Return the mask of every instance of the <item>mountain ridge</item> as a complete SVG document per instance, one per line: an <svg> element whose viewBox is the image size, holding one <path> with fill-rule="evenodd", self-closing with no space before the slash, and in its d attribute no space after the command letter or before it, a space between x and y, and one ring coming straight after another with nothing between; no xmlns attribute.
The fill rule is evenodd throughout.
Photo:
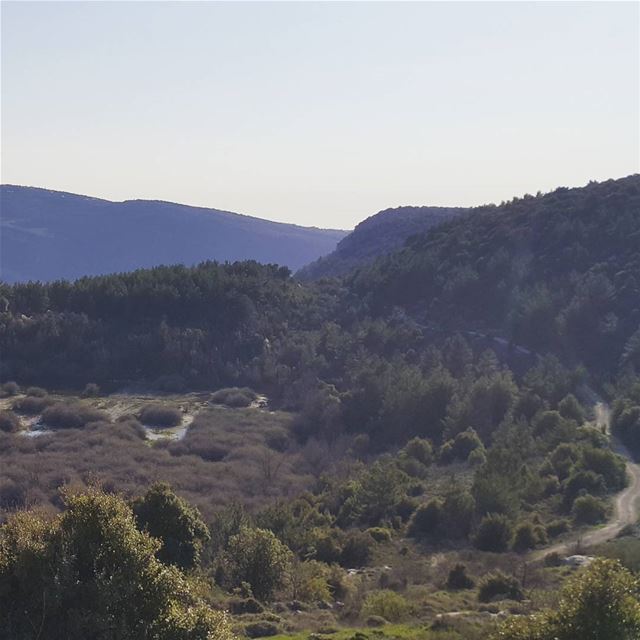
<svg viewBox="0 0 640 640"><path fill-rule="evenodd" d="M294 270L330 251L348 231L303 226L277 222L235 212L157 200L134 199L118 202L70 192L8 184L0 186L2 269L2 278L7 281L73 279L87 275L99 275L172 263L191 265L206 260L230 261L254 259L267 263L282 264Z"/></svg>

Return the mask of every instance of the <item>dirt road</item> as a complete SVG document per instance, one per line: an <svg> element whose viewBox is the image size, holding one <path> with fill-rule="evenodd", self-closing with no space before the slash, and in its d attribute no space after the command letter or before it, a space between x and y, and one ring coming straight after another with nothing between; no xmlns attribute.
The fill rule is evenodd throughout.
<svg viewBox="0 0 640 640"><path fill-rule="evenodd" d="M576 553L585 548L603 543L616 537L625 526L636 524L640 516L640 465L636 463L628 449L616 438L610 433L610 407L598 397L592 390L588 389L587 393L594 401L595 425L606 430L610 437L612 450L626 459L626 468L629 484L622 492L615 496L613 513L611 518L604 526L573 537L561 543L536 551L533 555L534 559L541 558L551 553L566 554Z"/></svg>

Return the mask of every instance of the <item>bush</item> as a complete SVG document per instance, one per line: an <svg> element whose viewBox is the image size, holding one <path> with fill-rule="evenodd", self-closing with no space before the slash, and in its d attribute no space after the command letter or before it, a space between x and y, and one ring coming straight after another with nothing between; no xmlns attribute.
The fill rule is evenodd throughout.
<svg viewBox="0 0 640 640"><path fill-rule="evenodd" d="M572 508L572 515L576 523L583 524L597 524L606 520L606 505L602 500L590 495L586 495L577 497Z"/></svg>
<svg viewBox="0 0 640 640"><path fill-rule="evenodd" d="M255 597L262 600L269 598L286 580L292 559L292 555L289 549L279 541L271 531L255 528L243 527L238 533L230 538L228 546L227 561L230 571L230 577L235 587L244 582L249 584Z"/></svg>
<svg viewBox="0 0 640 640"><path fill-rule="evenodd" d="M580 426L585 420L585 413L582 406L573 394L569 394L560 401L558 407L558 411L562 417L573 420Z"/></svg>
<svg viewBox="0 0 640 640"><path fill-rule="evenodd" d="M264 436L266 444L272 449L279 452L283 452L287 450L290 444L290 440L288 431L285 428L274 427L265 432Z"/></svg>
<svg viewBox="0 0 640 640"><path fill-rule="evenodd" d="M467 460L470 454L475 450L484 448L482 442L474 429L468 428L467 430L457 434L453 443L453 454L455 458L462 461Z"/></svg>
<svg viewBox="0 0 640 640"><path fill-rule="evenodd" d="M370 535L375 541L379 543L390 542L392 538L391 532L388 528L382 527L374 527L366 530L366 533Z"/></svg>
<svg viewBox="0 0 640 640"><path fill-rule="evenodd" d="M375 591L367 595L363 607L363 614L366 616L379 616L390 622L396 622L402 619L409 611L409 606L404 597L397 593L389 590Z"/></svg>
<svg viewBox="0 0 640 640"><path fill-rule="evenodd" d="M569 522L565 519L558 519L549 523L546 527L546 532L549 537L555 537L562 534L567 532L570 528Z"/></svg>
<svg viewBox="0 0 640 640"><path fill-rule="evenodd" d="M417 437L415 437L406 444L403 451L408 457L413 458L426 466L432 463L433 455L433 449L429 440Z"/></svg>
<svg viewBox="0 0 640 640"><path fill-rule="evenodd" d="M218 390L211 395L211 402L215 404L222 404L229 407L235 408L248 407L257 398L257 394L249 388L242 388L232 387Z"/></svg>
<svg viewBox="0 0 640 640"><path fill-rule="evenodd" d="M15 411L27 415L36 415L42 413L47 407L51 405L54 401L46 397L43 398L39 397L28 396L17 400L13 403L12 408Z"/></svg>
<svg viewBox="0 0 640 640"><path fill-rule="evenodd" d="M255 598L247 598L245 599L234 599L228 602L229 611L234 615L253 614L264 613L264 608Z"/></svg>
<svg viewBox="0 0 640 640"><path fill-rule="evenodd" d="M522 552L530 550L537 546L539 537L536 533L534 526L530 523L522 523L516 527L514 534L513 545L513 549L518 552Z"/></svg>
<svg viewBox="0 0 640 640"><path fill-rule="evenodd" d="M480 466L486 462L487 458L483 448L477 448L470 452L469 457L468 455L467 461L470 465L475 466Z"/></svg>
<svg viewBox="0 0 640 640"><path fill-rule="evenodd" d="M488 602L498 599L508 599L520 601L524 599L524 595L519 582L515 577L509 576L500 571L495 572L486 577L480 582L479 587L478 598L480 602Z"/></svg>
<svg viewBox="0 0 640 640"><path fill-rule="evenodd" d="M474 588L474 581L467 574L465 565L461 564L456 564L449 572L446 585L448 590L464 590Z"/></svg>
<svg viewBox="0 0 640 640"><path fill-rule="evenodd" d="M268 637L277 635L281 632L275 623L266 621L258 621L245 625L244 630L245 635L250 638Z"/></svg>
<svg viewBox="0 0 640 640"><path fill-rule="evenodd" d="M423 538L433 536L437 534L442 518L442 511L443 503L440 499L434 498L427 503L419 506L415 511L409 523L407 534L411 537L416 538Z"/></svg>
<svg viewBox="0 0 640 640"><path fill-rule="evenodd" d="M20 388L18 384L14 381L7 381L2 386L2 391L5 396L15 396L20 392Z"/></svg>
<svg viewBox="0 0 640 640"><path fill-rule="evenodd" d="M346 535L340 557L340 564L345 567L352 568L356 568L366 566L371 558L372 544L372 540L370 536L363 532L359 531L351 531Z"/></svg>
<svg viewBox="0 0 640 640"><path fill-rule="evenodd" d="M13 412L9 411L0 411L0 431L9 433L13 433L19 431L21 427L21 424L19 419Z"/></svg>
<svg viewBox="0 0 640 640"><path fill-rule="evenodd" d="M140 411L139 418L142 423L156 427L167 428L179 425L182 421L182 416L181 412L174 408L159 404L151 404L146 406Z"/></svg>
<svg viewBox="0 0 640 640"><path fill-rule="evenodd" d="M57 403L46 408L42 415L42 421L48 426L55 429L78 428L85 426L89 422L109 422L109 417L106 413L84 405L80 403Z"/></svg>
<svg viewBox="0 0 640 640"><path fill-rule="evenodd" d="M512 529L509 521L506 516L499 514L489 514L483 518L478 528L474 541L477 548L484 551L499 552L507 551L512 535Z"/></svg>
<svg viewBox="0 0 640 640"><path fill-rule="evenodd" d="M42 388L33 386L26 389L26 396L33 397L43 398L48 395L46 390Z"/></svg>
<svg viewBox="0 0 640 640"><path fill-rule="evenodd" d="M83 397L97 397L100 393L100 388L97 384L93 383L88 383L85 387L83 393L82 392Z"/></svg>

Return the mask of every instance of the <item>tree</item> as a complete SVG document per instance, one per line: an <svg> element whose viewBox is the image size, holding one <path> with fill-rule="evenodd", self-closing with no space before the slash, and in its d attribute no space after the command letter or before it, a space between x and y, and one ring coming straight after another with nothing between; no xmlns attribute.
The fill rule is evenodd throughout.
<svg viewBox="0 0 640 640"><path fill-rule="evenodd" d="M640 633L640 581L615 560L597 559L586 569L570 579L562 592L558 606L553 610L545 610L539 615L527 618L519 617L508 620L493 636L494 640L636 640Z"/></svg>
<svg viewBox="0 0 640 640"><path fill-rule="evenodd" d="M234 536L229 540L228 559L232 583L239 586L243 581L249 584L255 597L259 599L265 600L271 597L275 590L283 586L287 578L292 558L292 553L286 546L281 543L271 531L255 528L244 527Z"/></svg>
<svg viewBox="0 0 640 640"><path fill-rule="evenodd" d="M507 517L499 514L488 514L480 523L475 539L475 546L479 549L485 551L501 552L507 550L512 536L512 530L510 522Z"/></svg>
<svg viewBox="0 0 640 640"><path fill-rule="evenodd" d="M155 556L161 543L137 529L131 508L122 498L104 493L96 488L84 493L64 496L66 510L57 519L48 519L34 513L23 512L14 515L0 529L0 626L6 638L84 640L97 637L113 640L231 640L232 635L224 615L208 608L195 597L185 576L177 568L164 566Z"/></svg>
<svg viewBox="0 0 640 640"><path fill-rule="evenodd" d="M156 556L163 562L175 565L185 570L194 568L198 564L203 546L210 538L208 527L201 518L199 511L174 493L167 483L155 483L144 496L133 501L133 509L138 527L161 541L162 545Z"/></svg>

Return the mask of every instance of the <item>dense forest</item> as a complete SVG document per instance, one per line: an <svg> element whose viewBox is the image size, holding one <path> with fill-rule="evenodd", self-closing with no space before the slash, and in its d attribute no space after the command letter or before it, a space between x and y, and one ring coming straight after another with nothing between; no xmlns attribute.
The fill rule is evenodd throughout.
<svg viewBox="0 0 640 640"><path fill-rule="evenodd" d="M408 240L402 249L339 278L300 282L284 267L247 262L164 267L66 282L1 285L1 311L0 512L6 521L0 533L0 602L10 601L0 615L12 638L87 638L87 618L98 614L105 638L224 638L234 632L253 637L320 630L339 640L366 640L372 628L407 623L415 631L392 631L392 637L453 640L494 637L509 640L575 639L575 629L590 628L590 602L601 602L595 638L635 638L640 628L637 546L607 548L601 553L623 561L599 560L565 584L561 616L548 609L549 597L572 574L557 551L544 558L536 552L551 544L564 550L611 515L610 497L628 484L625 462L611 447L607 428L593 413L596 400L612 402L612 428L632 448L640 453L640 175L474 209ZM147 604L141 628L124 591L116 594L112 584L123 584ZM180 439L150 439L149 434L186 425ZM55 623L35 630L29 621L42 610ZM444 621L435 614L471 609L472 615ZM527 613L500 626L490 614ZM129 572L114 562L114 549L132 560ZM25 437L26 424L44 427L39 437ZM342 627L366 629L342 638ZM232 621L213 612L230 610ZM123 627L113 632L114 615Z"/></svg>

